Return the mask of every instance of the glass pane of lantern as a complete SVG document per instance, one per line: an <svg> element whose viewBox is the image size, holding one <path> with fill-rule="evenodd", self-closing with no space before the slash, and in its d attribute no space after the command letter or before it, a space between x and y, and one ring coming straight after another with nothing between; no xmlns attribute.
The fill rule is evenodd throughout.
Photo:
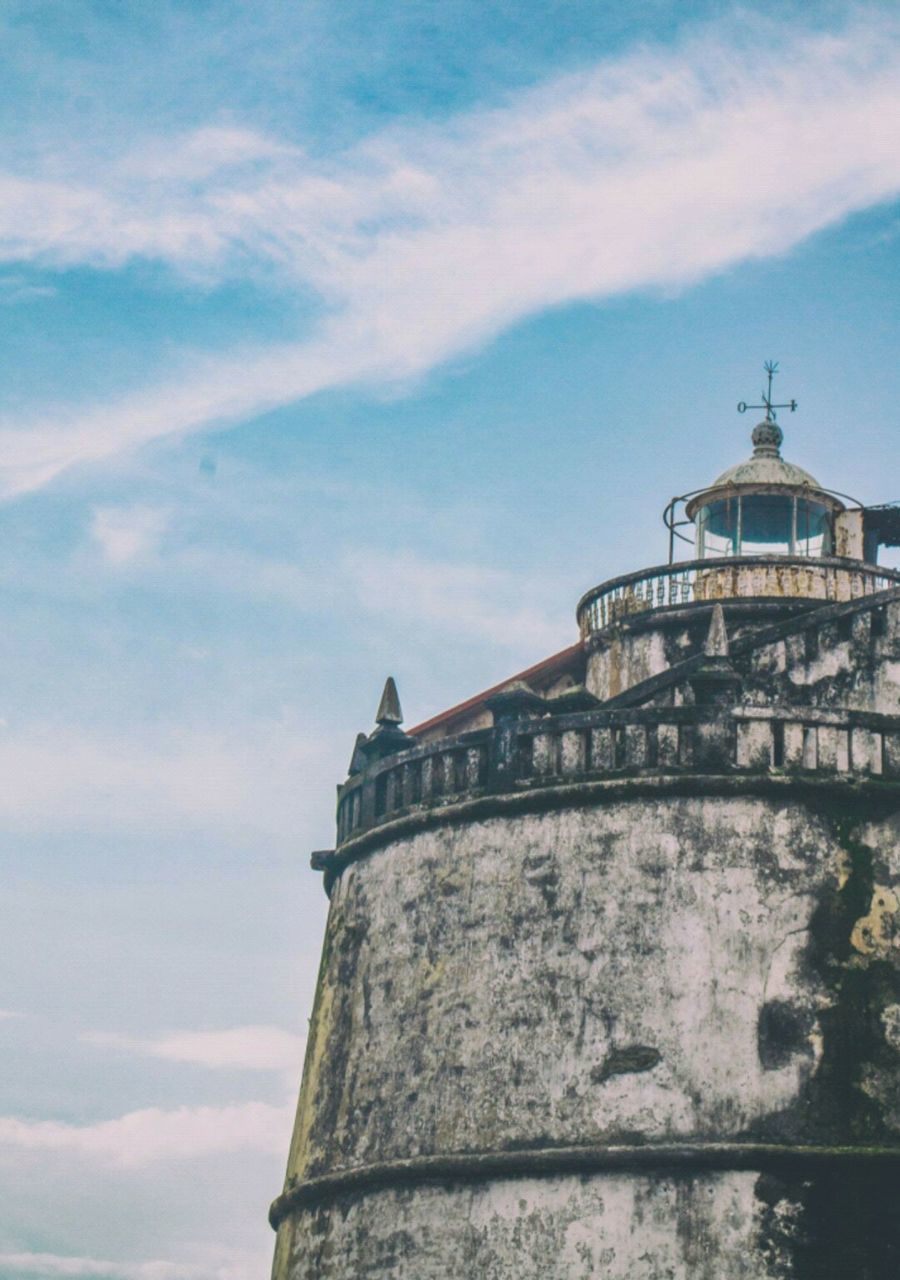
<svg viewBox="0 0 900 1280"><path fill-rule="evenodd" d="M793 497L770 494L751 494L742 497L741 555L763 554L791 554L792 543Z"/></svg>
<svg viewBox="0 0 900 1280"><path fill-rule="evenodd" d="M831 554L831 538L829 512L826 506L799 497L797 504L796 554L812 556L826 556Z"/></svg>
<svg viewBox="0 0 900 1280"><path fill-rule="evenodd" d="M701 508L698 514L698 551L701 558L721 556L729 556L738 554L737 540L738 532L738 500L734 498L711 503Z"/></svg>

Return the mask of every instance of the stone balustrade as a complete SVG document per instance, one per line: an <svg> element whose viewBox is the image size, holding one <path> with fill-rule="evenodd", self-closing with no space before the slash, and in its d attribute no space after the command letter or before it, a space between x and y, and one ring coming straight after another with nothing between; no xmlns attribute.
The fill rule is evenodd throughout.
<svg viewBox="0 0 900 1280"><path fill-rule="evenodd" d="M374 763L340 787L338 807L338 848L398 818L481 797L605 779L680 774L805 774L900 781L900 717L853 711L825 711L807 708L672 706L540 715L507 720L500 717L494 727L400 752Z"/></svg>

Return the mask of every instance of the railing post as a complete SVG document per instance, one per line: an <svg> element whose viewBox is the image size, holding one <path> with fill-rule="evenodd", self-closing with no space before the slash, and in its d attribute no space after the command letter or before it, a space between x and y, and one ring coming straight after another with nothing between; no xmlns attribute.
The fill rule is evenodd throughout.
<svg viewBox="0 0 900 1280"><path fill-rule="evenodd" d="M698 716L695 729L693 766L702 769L727 770L734 766L736 757L736 724L728 708L720 707L710 708L706 715Z"/></svg>
<svg viewBox="0 0 900 1280"><path fill-rule="evenodd" d="M493 715L494 727L489 748L488 771L488 787L498 790L515 782L518 770L518 752L519 722L546 713L547 707L543 699L522 683L499 692L486 701L486 705Z"/></svg>
<svg viewBox="0 0 900 1280"><path fill-rule="evenodd" d="M359 826L360 830L365 830L375 824L376 816L376 779L370 776L365 778L360 789L360 811Z"/></svg>

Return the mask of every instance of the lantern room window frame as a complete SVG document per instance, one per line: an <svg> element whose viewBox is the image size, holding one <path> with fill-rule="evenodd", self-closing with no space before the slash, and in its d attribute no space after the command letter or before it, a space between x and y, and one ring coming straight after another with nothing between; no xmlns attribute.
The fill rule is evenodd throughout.
<svg viewBox="0 0 900 1280"><path fill-rule="evenodd" d="M676 563L675 549L676 539L691 545L697 558L716 560L743 556L764 555L818 558L834 556L834 518L846 509L861 507L858 501L849 495L815 486L750 483L741 485L729 484L698 489L673 498L663 512L663 520L669 531L669 563ZM771 549L772 544L747 543L744 536L744 500L759 496L785 499L791 502L790 538L775 550ZM729 550L710 552L701 541L701 512L721 501L730 501L736 504L739 527ZM815 508L822 508L824 513L825 537L821 551L811 548L812 535L803 535L803 517L800 513L803 502Z"/></svg>
<svg viewBox="0 0 900 1280"><path fill-rule="evenodd" d="M697 558L703 559L760 554L822 557L831 555L833 548L833 506L811 495L775 492L744 493L739 491L715 497L697 507L694 520L696 531L695 541ZM783 515L788 515L788 537L768 540L751 539L745 531L753 526L744 517L762 514L763 505L768 502L776 512L779 506ZM714 532L710 529L711 517L721 508L729 508L734 505L734 519L729 521L731 533ZM752 505L758 505L759 510L754 514ZM715 546L713 538L721 545Z"/></svg>

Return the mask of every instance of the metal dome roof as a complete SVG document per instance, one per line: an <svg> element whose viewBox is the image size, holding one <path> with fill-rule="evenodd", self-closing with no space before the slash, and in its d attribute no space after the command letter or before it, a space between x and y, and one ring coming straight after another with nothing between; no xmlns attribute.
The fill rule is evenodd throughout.
<svg viewBox="0 0 900 1280"><path fill-rule="evenodd" d="M752 435L754 452L751 458L728 469L720 475L710 488L717 488L729 485L764 485L807 486L821 491L818 481L803 468L787 462L781 457L780 450L784 435L774 418L767 417L754 428Z"/></svg>
<svg viewBox="0 0 900 1280"><path fill-rule="evenodd" d="M786 461L779 455L774 456L754 454L752 457L727 469L713 483L709 488L717 488L729 485L767 485L808 486L817 490L821 489L819 482L808 472L802 468Z"/></svg>
<svg viewBox="0 0 900 1280"><path fill-rule="evenodd" d="M699 508L715 498L726 496L724 492L734 488L751 489L754 493L771 489L805 489L815 492L818 498L837 509L843 509L843 504L836 495L832 495L806 470L783 459L780 453L783 434L775 419L767 417L754 428L752 435L754 450L752 457L727 469L712 483L685 502L685 515L692 521Z"/></svg>

